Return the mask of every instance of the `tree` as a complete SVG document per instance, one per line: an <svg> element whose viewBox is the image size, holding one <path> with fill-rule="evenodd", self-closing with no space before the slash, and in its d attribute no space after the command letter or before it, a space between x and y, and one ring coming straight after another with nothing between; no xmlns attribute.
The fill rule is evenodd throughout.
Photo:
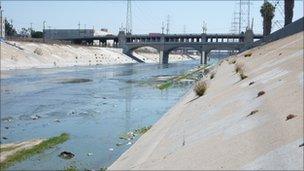
<svg viewBox="0 0 304 171"><path fill-rule="evenodd" d="M22 28L20 32L19 31L20 35L20 36L25 37L29 37L30 33L30 29Z"/></svg>
<svg viewBox="0 0 304 171"><path fill-rule="evenodd" d="M274 16L275 8L272 4L267 1L261 6L261 7L260 11L261 15L263 18L263 35L266 36L270 34L271 33L272 21L272 20Z"/></svg>
<svg viewBox="0 0 304 171"><path fill-rule="evenodd" d="M8 36L13 36L17 34L16 30L14 29L12 24L10 24L5 18L5 35Z"/></svg>
<svg viewBox="0 0 304 171"><path fill-rule="evenodd" d="M34 31L34 29L31 33L31 37L34 38L43 38L43 32L39 31Z"/></svg>
<svg viewBox="0 0 304 171"><path fill-rule="evenodd" d="M284 26L288 25L288 24L292 23L293 13L294 4L294 0L284 0L284 8L285 18L285 22Z"/></svg>

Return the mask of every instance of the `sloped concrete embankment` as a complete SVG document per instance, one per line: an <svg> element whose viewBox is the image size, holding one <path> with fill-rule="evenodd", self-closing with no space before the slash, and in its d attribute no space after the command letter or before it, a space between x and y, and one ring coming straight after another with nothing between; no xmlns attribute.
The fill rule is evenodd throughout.
<svg viewBox="0 0 304 171"><path fill-rule="evenodd" d="M303 31L293 35L262 46L259 46L222 61L214 69L215 74L212 80L209 75L205 80L207 84L207 90L205 94L196 100L190 101L196 97L194 92L190 91L172 108L145 134L115 162L110 166L109 170L141 170L170 169L177 170L184 169L188 170L197 169L226 169L291 169L303 170L303 92ZM240 74L235 72L236 66L241 66L242 72L247 78L241 79Z"/></svg>

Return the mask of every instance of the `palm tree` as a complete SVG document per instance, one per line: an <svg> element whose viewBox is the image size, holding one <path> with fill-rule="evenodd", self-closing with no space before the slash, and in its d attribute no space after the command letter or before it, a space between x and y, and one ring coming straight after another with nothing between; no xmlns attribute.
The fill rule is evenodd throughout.
<svg viewBox="0 0 304 171"><path fill-rule="evenodd" d="M263 35L266 36L270 34L272 25L272 20L274 16L275 8L272 4L267 1L261 6L261 7L260 11L261 15L263 18Z"/></svg>
<svg viewBox="0 0 304 171"><path fill-rule="evenodd" d="M284 0L284 6L285 20L285 24L284 24L285 26L291 23L292 21L293 16L294 0Z"/></svg>

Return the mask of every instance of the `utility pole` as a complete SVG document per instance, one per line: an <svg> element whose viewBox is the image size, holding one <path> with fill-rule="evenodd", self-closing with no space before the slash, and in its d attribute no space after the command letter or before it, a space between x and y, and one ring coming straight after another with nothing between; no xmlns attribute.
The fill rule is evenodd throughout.
<svg viewBox="0 0 304 171"><path fill-rule="evenodd" d="M122 22L119 30L120 31L124 31L124 27Z"/></svg>
<svg viewBox="0 0 304 171"><path fill-rule="evenodd" d="M207 24L204 20L203 22L202 31L205 35L207 31Z"/></svg>
<svg viewBox="0 0 304 171"><path fill-rule="evenodd" d="M46 33L45 29L46 25L46 21L44 19L43 24L43 42L45 42L45 31Z"/></svg>
<svg viewBox="0 0 304 171"><path fill-rule="evenodd" d="M242 22L242 0L239 0L239 30L238 28L239 35L241 32L242 23L241 25Z"/></svg>
<svg viewBox="0 0 304 171"><path fill-rule="evenodd" d="M247 7L248 5L247 10L248 14L247 15L247 26L249 30L250 28L250 7L251 3L250 5L250 0L248 0L247 4L248 2Z"/></svg>
<svg viewBox="0 0 304 171"><path fill-rule="evenodd" d="M78 26L78 30L80 30L80 26L81 26L79 21Z"/></svg>
<svg viewBox="0 0 304 171"><path fill-rule="evenodd" d="M127 8L126 23L126 33L127 33L131 34L132 32L132 15L131 4L131 0L127 0Z"/></svg>
<svg viewBox="0 0 304 171"><path fill-rule="evenodd" d="M186 25L183 25L183 34L186 34Z"/></svg>
<svg viewBox="0 0 304 171"><path fill-rule="evenodd" d="M167 15L167 19L166 30L166 34L169 34L170 28L169 30L170 20L170 15Z"/></svg>
<svg viewBox="0 0 304 171"><path fill-rule="evenodd" d="M164 28L165 30L164 22L162 22L162 24L161 31L162 29L161 33L164 34Z"/></svg>
<svg viewBox="0 0 304 171"><path fill-rule="evenodd" d="M33 26L32 28L33 23L31 21L30 26L30 30L29 35L30 39L33 31Z"/></svg>
<svg viewBox="0 0 304 171"><path fill-rule="evenodd" d="M43 30L45 30L46 26L46 21L43 21Z"/></svg>
<svg viewBox="0 0 304 171"><path fill-rule="evenodd" d="M5 38L5 25L4 21L3 12L1 2L0 0L0 41Z"/></svg>

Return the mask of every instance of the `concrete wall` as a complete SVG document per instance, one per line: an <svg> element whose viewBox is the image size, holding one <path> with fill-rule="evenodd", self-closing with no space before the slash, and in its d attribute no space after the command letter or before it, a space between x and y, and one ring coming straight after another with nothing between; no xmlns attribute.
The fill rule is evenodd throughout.
<svg viewBox="0 0 304 171"><path fill-rule="evenodd" d="M286 26L281 29L276 31L265 37L253 43L249 44L242 49L240 50L243 51L244 51L255 47L261 45L281 39L285 37L287 37L291 35L295 34L304 30L304 17L301 18Z"/></svg>

